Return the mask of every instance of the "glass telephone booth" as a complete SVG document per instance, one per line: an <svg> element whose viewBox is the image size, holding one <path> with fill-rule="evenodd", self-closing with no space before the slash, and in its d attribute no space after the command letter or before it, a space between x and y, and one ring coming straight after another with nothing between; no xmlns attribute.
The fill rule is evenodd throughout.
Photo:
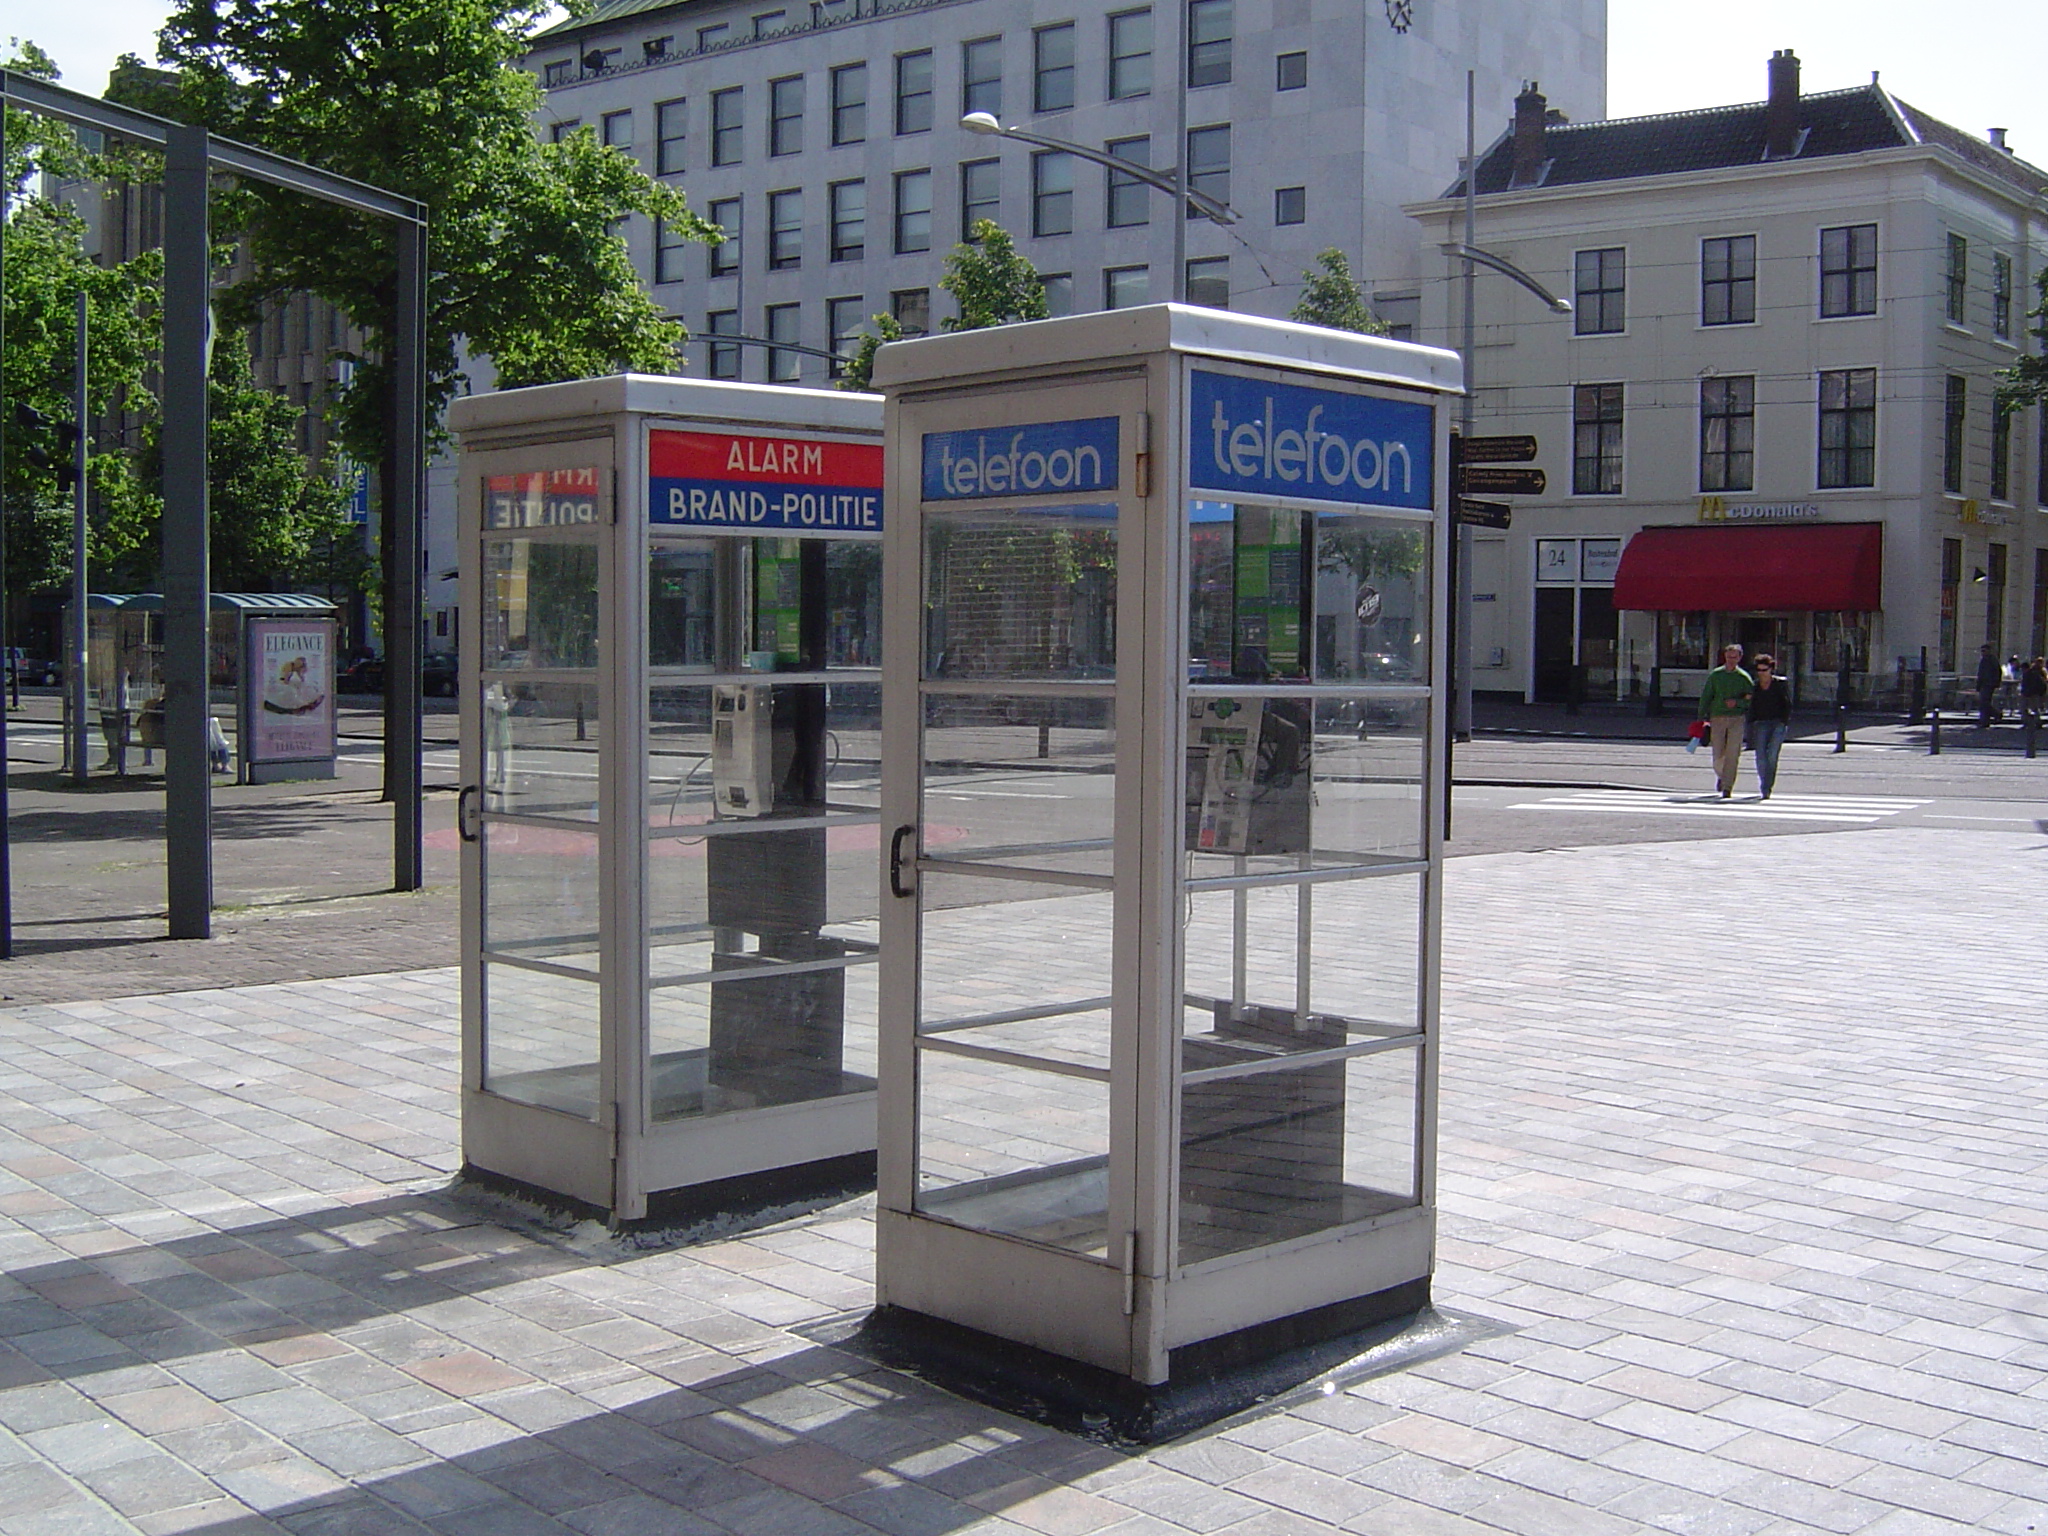
<svg viewBox="0 0 2048 1536"><path fill-rule="evenodd" d="M465 1058L464 1155L467 1167L630 1220L842 1186L871 1176L875 1142L875 966L877 961L881 478L880 401L872 396L622 375L467 398L450 408L460 446Z"/></svg>
<svg viewBox="0 0 2048 1536"><path fill-rule="evenodd" d="M1446 660L1443 643L1445 399L1461 387L1456 357L1434 349L1212 311L1164 305L887 346L875 374L890 405L882 822L892 835L883 934L877 1325L917 1349L988 1362L1035 1361L1029 1391L1092 1391L1125 1409L1295 1343L1351 1333L1426 1304L1433 1258L1437 941Z"/></svg>

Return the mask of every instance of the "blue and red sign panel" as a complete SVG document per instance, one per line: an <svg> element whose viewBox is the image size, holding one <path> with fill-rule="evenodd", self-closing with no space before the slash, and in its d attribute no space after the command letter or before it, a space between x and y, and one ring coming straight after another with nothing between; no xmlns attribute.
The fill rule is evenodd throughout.
<svg viewBox="0 0 2048 1536"><path fill-rule="evenodd" d="M852 443L782 435L745 435L658 429L649 433L649 519L656 525L781 534L880 533L882 529L883 450L878 443Z"/></svg>

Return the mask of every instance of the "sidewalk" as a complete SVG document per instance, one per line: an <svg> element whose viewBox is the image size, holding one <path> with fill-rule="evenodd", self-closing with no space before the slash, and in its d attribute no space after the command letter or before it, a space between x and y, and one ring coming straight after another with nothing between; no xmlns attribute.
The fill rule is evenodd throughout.
<svg viewBox="0 0 2048 1536"><path fill-rule="evenodd" d="M1561 704L1533 704L1475 698L1472 711L1475 736L1584 738L1617 741L1668 741L1682 744L1696 701L1667 698L1662 716L1649 716L1645 702L1587 702L1574 714ZM1978 727L1974 714L1949 711L1941 714L1942 752L2022 755L2025 743L2016 711L2007 711L2005 718L1987 731ZM1932 729L1929 718L1915 724L1901 714L1853 711L1847 716L1847 734L1850 744L1927 752ZM1834 740L1836 725L1832 703L1809 703L1794 713L1791 740ZM2037 744L2043 760L2048 760L2048 729Z"/></svg>
<svg viewBox="0 0 2048 1536"><path fill-rule="evenodd" d="M718 1242L641 1250L591 1228L547 1229L457 1196L455 976L448 969L0 1011L0 1532L344 1536L812 1536L880 1532L1282 1536L1339 1529L1379 1536L2030 1532L2048 1529L2048 1041L2040 1027L2042 836L1905 830L1462 858L1449 865L1438 1307L1494 1335L1408 1372L1311 1388L1167 1448L1127 1456L956 1400L822 1343L869 1304L869 1229L861 1201Z"/></svg>

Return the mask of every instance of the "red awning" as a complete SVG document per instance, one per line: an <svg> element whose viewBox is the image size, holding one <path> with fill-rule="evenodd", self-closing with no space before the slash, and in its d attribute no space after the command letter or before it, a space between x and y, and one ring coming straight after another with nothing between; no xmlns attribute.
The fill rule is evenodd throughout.
<svg viewBox="0 0 2048 1536"><path fill-rule="evenodd" d="M1623 550L1613 592L1613 607L1628 610L1720 611L1783 610L1812 611L1864 611L1881 609L1881 523L1817 523L1804 525L1647 527L1634 534Z"/></svg>

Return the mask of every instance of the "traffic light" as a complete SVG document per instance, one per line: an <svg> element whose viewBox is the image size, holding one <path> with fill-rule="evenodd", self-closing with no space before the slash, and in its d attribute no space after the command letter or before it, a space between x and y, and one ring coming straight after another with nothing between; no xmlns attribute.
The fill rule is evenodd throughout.
<svg viewBox="0 0 2048 1536"><path fill-rule="evenodd" d="M69 495L78 482L82 471L81 433L76 423L54 420L26 403L16 403L14 414L18 426L27 434L51 433L55 449L33 439L26 448L26 457L30 463L53 474L56 490L60 497Z"/></svg>

